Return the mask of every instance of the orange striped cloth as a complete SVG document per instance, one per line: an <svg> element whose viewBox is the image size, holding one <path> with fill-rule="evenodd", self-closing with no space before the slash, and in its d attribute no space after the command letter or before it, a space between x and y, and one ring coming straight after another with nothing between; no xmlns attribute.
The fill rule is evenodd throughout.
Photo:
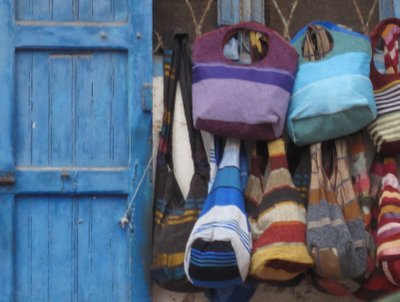
<svg viewBox="0 0 400 302"><path fill-rule="evenodd" d="M269 161L269 174L263 188L261 171L252 170L254 174L250 175L245 194L248 205L253 242L253 250L251 260L250 274L260 280L281 281L286 281L294 278L312 266L313 261L307 250L306 243L306 212L304 202L294 185L287 164L284 140L281 138L268 143Z"/></svg>

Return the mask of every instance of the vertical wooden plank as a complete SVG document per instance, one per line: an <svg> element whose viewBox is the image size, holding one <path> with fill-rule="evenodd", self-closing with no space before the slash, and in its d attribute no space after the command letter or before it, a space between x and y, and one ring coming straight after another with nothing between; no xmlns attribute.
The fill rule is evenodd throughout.
<svg viewBox="0 0 400 302"><path fill-rule="evenodd" d="M392 0L379 0L379 18L380 20L394 16L394 1Z"/></svg>
<svg viewBox="0 0 400 302"><path fill-rule="evenodd" d="M14 196L11 194L1 194L0 213L0 273L0 282L1 286L0 295L0 301L2 302L13 301L13 280L14 282L13 273L14 269L13 252L13 232L14 226L13 222L14 212Z"/></svg>
<svg viewBox="0 0 400 302"><path fill-rule="evenodd" d="M29 0L31 1L32 9L32 13L31 20L38 21L42 21L51 20L51 2L48 0ZM16 1L19 2L19 0Z"/></svg>
<svg viewBox="0 0 400 302"><path fill-rule="evenodd" d="M218 23L220 26L233 24L244 21L256 21L261 23L265 23L264 10L264 0L218 0Z"/></svg>
<svg viewBox="0 0 400 302"><path fill-rule="evenodd" d="M79 213L78 217L79 221L78 242L78 276L79 280L78 295L78 301L128 301L129 288L125 285L129 284L129 245L124 231L120 229L117 223L118 217L122 216L126 205L126 198L110 196L111 197L98 197L79 197Z"/></svg>
<svg viewBox="0 0 400 302"><path fill-rule="evenodd" d="M15 234L14 238L10 238L10 243L14 241L15 251L15 282L14 286L15 298L16 301L31 301L32 291L32 277L31 273L32 265L32 216L31 201L27 199L21 198L16 202L15 209Z"/></svg>
<svg viewBox="0 0 400 302"><path fill-rule="evenodd" d="M5 113L0 120L0 132L2 136L0 140L0 148L1 152L0 161L0 171L12 171L14 167L14 114L14 85L12 84L14 80L14 71L15 65L13 27L14 29L14 1L0 1L0 58L0 81L1 101L2 111Z"/></svg>
<svg viewBox="0 0 400 302"><path fill-rule="evenodd" d="M80 0L79 3L79 21L87 22L93 20L93 0Z"/></svg>
<svg viewBox="0 0 400 302"><path fill-rule="evenodd" d="M70 21L74 21L74 20L76 16L76 12L74 9L73 2L74 4L73 0L52 0L52 15L53 21L66 21L64 22Z"/></svg>
<svg viewBox="0 0 400 302"><path fill-rule="evenodd" d="M92 113L93 140L92 142L95 147L92 154L92 166L100 165L103 166L110 166L111 162L110 135L111 132L110 123L111 112L112 82L111 72L112 74L111 61L112 55L108 52L99 52L94 54L93 61L93 109Z"/></svg>
<svg viewBox="0 0 400 302"><path fill-rule="evenodd" d="M220 26L225 25L227 25L239 22L240 18L240 0L218 0L218 23Z"/></svg>
<svg viewBox="0 0 400 302"><path fill-rule="evenodd" d="M129 149L127 137L129 136L128 108L127 75L127 58L126 53L114 53L113 56L113 87L114 94L112 99L113 105L111 131L112 129L112 137L111 152L113 165L118 166L127 166L129 159Z"/></svg>
<svg viewBox="0 0 400 302"><path fill-rule="evenodd" d="M93 238L92 234L94 225L93 224L93 198L88 196L89 197L79 197L78 220L79 218L78 239L78 275L79 279L78 294L78 301L94 301L94 297L96 290L96 284L94 284L93 273L94 268L93 265L93 253L95 252L93 249Z"/></svg>
<svg viewBox="0 0 400 302"><path fill-rule="evenodd" d="M400 16L400 0L393 0L394 15L393 16L397 18L399 18Z"/></svg>
<svg viewBox="0 0 400 302"><path fill-rule="evenodd" d="M379 0L379 18L380 20L392 17L400 18L400 0Z"/></svg>
<svg viewBox="0 0 400 302"><path fill-rule="evenodd" d="M92 230L93 246L94 253L92 258L94 270L92 277L93 277L93 281L97 288L95 295L97 298L101 297L106 301L113 301L113 260L112 249L113 239L110 232L111 226L111 220L117 217L113 217L113 213L110 208L106 206L109 203L103 198L96 196L94 201L95 205L93 208L92 222L94 226ZM104 259L109 259L108 261L104 261Z"/></svg>
<svg viewBox="0 0 400 302"><path fill-rule="evenodd" d="M33 58L31 53L24 51L16 53L16 133L16 143L17 147L15 151L16 158L15 158L17 166L30 166L32 162L31 160L32 134L32 125L31 120L32 116L32 89L33 75L32 71L33 67Z"/></svg>
<svg viewBox="0 0 400 302"><path fill-rule="evenodd" d="M264 0L252 0L251 3L251 18L250 20L259 22L263 24L265 23L265 4ZM247 0L243 0L241 1L245 1Z"/></svg>
<svg viewBox="0 0 400 302"><path fill-rule="evenodd" d="M109 216L109 225L108 227L111 239L110 250L112 259L112 301L129 301L130 293L130 288L125 285L129 284L130 278L130 254L129 235L123 230L119 226L116 222L118 217L122 217L127 206L126 197L117 197L109 196L111 197L106 197L101 201L108 207L103 210L109 209L109 212L113 214Z"/></svg>
<svg viewBox="0 0 400 302"><path fill-rule="evenodd" d="M48 63L49 53L45 51L34 51L32 57L32 62L34 67L32 71L32 96L31 123L30 127L32 132L31 139L31 162L32 166L47 166L49 163L49 141L48 143L49 135L49 87L49 65Z"/></svg>
<svg viewBox="0 0 400 302"><path fill-rule="evenodd" d="M75 267L73 256L73 214L73 206L72 199L69 197L59 196L61 197L51 197L49 203L49 260L49 301L72 301L74 286L74 273Z"/></svg>
<svg viewBox="0 0 400 302"><path fill-rule="evenodd" d="M97 1L93 1L93 17L94 21L101 22L112 21L113 19L114 12L113 1L111 0L95 0Z"/></svg>
<svg viewBox="0 0 400 302"><path fill-rule="evenodd" d="M32 197L34 196L25 198L30 202L31 210L31 230L32 234L31 239L31 273L30 271L32 291L30 299L33 301L41 301L45 302L48 301L49 283L48 285L49 278L48 273L49 261L49 236L48 238L49 228L53 227L49 225L48 212L49 203L48 198L40 196L41 197Z"/></svg>
<svg viewBox="0 0 400 302"><path fill-rule="evenodd" d="M0 171L13 171L14 167L14 116L15 112L14 93L15 88L13 84L14 78L15 58L13 29L15 25L14 11L15 13L14 1L0 1L0 80L1 102L2 110L3 114L0 119L0 131L1 135L0 144ZM0 201L0 282L1 286L0 295L0 302L14 301L13 284L14 280L13 237L14 195L2 193Z"/></svg>
<svg viewBox="0 0 400 302"><path fill-rule="evenodd" d="M32 4L32 0L17 0L19 1L15 1L15 8L16 20L21 21L23 21L30 20L32 16L32 11L33 9Z"/></svg>
<svg viewBox="0 0 400 302"><path fill-rule="evenodd" d="M134 175L135 165L138 164L137 171L137 177L141 177L149 159L151 154L151 114L141 111L141 89L143 84L152 82L152 36L152 0L129 1L131 14L129 18L132 22L132 27L134 30L134 39L128 53L128 77L129 89L128 100L129 108L130 136L129 141L131 150L130 159L131 157L130 166L133 181L129 192L128 201L136 187L138 180ZM134 270L132 281L132 286L131 301L137 301L138 297L143 301L151 301L150 280L150 270L152 243L151 240L152 221L151 188L149 184L151 177L149 177L140 189L135 201L134 211L132 215L132 219L135 230L132 236L132 266Z"/></svg>
<svg viewBox="0 0 400 302"><path fill-rule="evenodd" d="M76 156L76 165L81 166L89 166L92 160L92 156L98 146L93 145L93 137L95 134L92 123L93 109L93 78L92 63L93 55L89 54L86 56L80 56L77 60L77 87L76 112L77 116L76 139L76 144L75 148Z"/></svg>
<svg viewBox="0 0 400 302"><path fill-rule="evenodd" d="M127 20L128 12L128 7L127 0L112 0L114 4L113 3L114 9L114 21L120 22L125 21Z"/></svg>
<svg viewBox="0 0 400 302"><path fill-rule="evenodd" d="M74 83L72 65L73 67L72 56L67 54L55 54L50 56L50 66L51 70L50 87L50 104L49 124L50 164L53 166L68 166L72 164L73 137L74 133L73 128L74 123L72 114L73 110Z"/></svg>

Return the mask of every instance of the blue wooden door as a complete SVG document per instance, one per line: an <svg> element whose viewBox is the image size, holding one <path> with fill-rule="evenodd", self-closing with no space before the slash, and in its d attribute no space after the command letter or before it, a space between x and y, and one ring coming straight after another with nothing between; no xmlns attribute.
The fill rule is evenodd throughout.
<svg viewBox="0 0 400 302"><path fill-rule="evenodd" d="M148 268L150 255L151 203L150 177L146 177L135 199L131 220L132 228L128 231L121 229L118 222L125 212L149 160L151 147L151 113L148 108L144 87L151 81L151 60L152 0L0 0L0 301L145 301L150 299Z"/></svg>

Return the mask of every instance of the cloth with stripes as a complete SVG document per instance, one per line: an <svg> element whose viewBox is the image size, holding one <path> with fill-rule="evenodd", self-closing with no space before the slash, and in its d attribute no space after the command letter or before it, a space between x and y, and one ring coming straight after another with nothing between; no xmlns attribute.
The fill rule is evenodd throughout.
<svg viewBox="0 0 400 302"><path fill-rule="evenodd" d="M274 281L285 281L290 280L309 269L313 264L313 260L308 252L306 244L306 211L304 201L301 197L299 192L294 185L288 167L284 140L280 138L268 143L269 167L268 175L264 186L261 172L254 167L245 192L253 241L253 247L250 274L259 280ZM253 167L259 164L253 154Z"/></svg>
<svg viewBox="0 0 400 302"><path fill-rule="evenodd" d="M188 35L184 33L175 33L173 50L165 50L164 57L164 111L157 156L154 191L154 213L153 254L151 272L153 280L165 289L176 291L191 292L200 291L203 289L194 286L189 282L184 271L184 254L187 240L206 199L209 173L209 166L200 131L194 128L191 113L191 74L190 55L188 39ZM172 133L176 91L178 80L182 91L182 98L195 174L192 175L188 194L185 198L175 176L172 154Z"/></svg>
<svg viewBox="0 0 400 302"><path fill-rule="evenodd" d="M385 297L390 293L400 290L398 289L400 288L389 282L384 273L379 263L375 261L373 264L373 272L365 282L363 282L362 287L353 295L356 297L365 301L370 301ZM379 213L379 209L378 205L380 196L382 178L384 175L384 168L383 157L378 154L376 154L372 162L369 173L371 182L370 191L370 195L372 200L371 215L371 225L370 232L373 239L372 243L376 245L377 241L378 220ZM376 250L374 252L376 255Z"/></svg>
<svg viewBox="0 0 400 302"><path fill-rule="evenodd" d="M315 262L314 270L320 279L319 286L324 288L327 293L342 295L344 291L350 293L357 290L360 286L354 279L363 276L367 268L368 252L367 236L363 223L362 214L357 197L354 191L349 169L349 161L346 143L345 139L334 140L333 161L330 177L324 171L322 158L321 143L311 144L311 176L308 208L307 209L307 244L310 252ZM331 291L341 289L337 293Z"/></svg>
<svg viewBox="0 0 400 302"><path fill-rule="evenodd" d="M191 233L186 245L184 266L187 277L194 285L209 288L226 287L243 283L247 276L250 263L250 258L252 245L250 229L244 203L243 191L241 183L240 166L240 141L232 138L227 138L223 155L214 181L199 217Z"/></svg>
<svg viewBox="0 0 400 302"><path fill-rule="evenodd" d="M394 157L387 157L384 161L384 176L382 179L382 189L379 201L378 230L377 235L377 259L386 276L391 283L400 287L400 186L397 177L397 172L396 161Z"/></svg>
<svg viewBox="0 0 400 302"><path fill-rule="evenodd" d="M370 34L374 56L381 56L381 51L377 49L379 41L383 42L384 63L385 70L382 72L378 70L374 60L371 61L371 72L370 76L373 86L378 116L376 120L368 126L368 131L372 139L378 153L389 155L400 153L400 83L398 45L398 40L400 36L400 19L394 18L389 18L381 21L371 30Z"/></svg>
<svg viewBox="0 0 400 302"><path fill-rule="evenodd" d="M286 123L288 135L296 145L302 146L337 138L356 132L370 124L376 117L376 107L371 82L369 77L370 73L369 66L371 58L371 45L368 37L329 22L312 22L299 31L291 42L299 55L299 65L289 105ZM327 53L329 49L329 41L321 44L325 45L323 58L314 55L315 61L310 61L310 53L314 47L306 47L307 43L320 39L326 39L331 36L333 43L332 49ZM319 26L319 34L313 33L313 27ZM323 36L321 33L321 28L327 32ZM310 39L306 39L308 35L311 35Z"/></svg>
<svg viewBox="0 0 400 302"><path fill-rule="evenodd" d="M261 140L274 139L281 136L283 132L288 105L297 67L297 53L287 41L275 31L260 23L254 22L243 22L236 24L219 28L204 34L196 38L193 45L193 115L195 127L217 135L242 139L254 139ZM223 53L224 44L240 31L259 32L261 37L265 35L268 41L268 51L264 58L250 64L241 64L232 61L225 57ZM257 46L254 39L250 39L250 45Z"/></svg>
<svg viewBox="0 0 400 302"><path fill-rule="evenodd" d="M362 133L357 133L346 138L350 148L351 166L351 174L353 182L354 191L360 203L363 215L364 225L367 231L370 229L371 215L371 206L372 200L370 194L370 190L371 186L370 179L368 172L367 160L366 155L367 150L366 141Z"/></svg>

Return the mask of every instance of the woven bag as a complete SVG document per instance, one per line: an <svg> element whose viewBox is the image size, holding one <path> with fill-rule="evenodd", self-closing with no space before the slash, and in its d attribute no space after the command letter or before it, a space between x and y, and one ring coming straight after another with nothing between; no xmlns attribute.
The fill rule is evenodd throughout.
<svg viewBox="0 0 400 302"><path fill-rule="evenodd" d="M378 114L377 119L368 127L368 131L375 146L377 152L386 155L394 155L400 152L400 78L398 56L398 42L400 35L400 19L396 18L389 18L381 21L371 30L370 35L373 53L373 60L371 60L371 73L370 77L372 82L375 96L375 100ZM381 42L383 45L383 50L378 50Z"/></svg>
<svg viewBox="0 0 400 302"><path fill-rule="evenodd" d="M269 164L269 170L265 185L263 187L262 174L253 167L253 173L249 180L245 194L248 204L253 243L250 274L260 280L269 281L285 281L290 280L304 272L313 265L313 260L307 251L306 240L306 212L304 202L294 185L288 167L284 142L282 138L268 142ZM257 166L257 158L254 157L252 167Z"/></svg>
<svg viewBox="0 0 400 302"><path fill-rule="evenodd" d="M153 280L162 287L169 290L187 292L200 291L201 289L192 285L187 279L184 270L184 254L186 243L206 198L209 173L209 167L200 132L193 127L191 111L190 51L189 53L188 35L177 33L174 37L174 48L172 52L168 51L164 57L165 70L164 107L163 121L158 148L156 171L154 205L153 260L151 270ZM194 173L191 180L188 196L184 197L174 174L172 152L172 128L175 104L176 89L178 80L182 91L182 97L187 125L194 167Z"/></svg>
<svg viewBox="0 0 400 302"><path fill-rule="evenodd" d="M321 147L321 143L311 144L311 165L312 169L310 185L309 200L307 211L307 244L310 252L315 262L315 272L321 277L336 280L342 280L356 278L362 276L367 268L368 243L366 233L364 228L361 210L353 188L348 165L347 147L344 139L335 140L334 169L329 179L323 168Z"/></svg>
<svg viewBox="0 0 400 302"><path fill-rule="evenodd" d="M240 171L240 140L228 138L225 145L223 155L214 181L203 208L186 244L184 268L187 277L194 285L209 288L227 287L242 284L245 280L248 273L252 243L247 215L245 210Z"/></svg>
<svg viewBox="0 0 400 302"><path fill-rule="evenodd" d="M397 176L396 158L388 157L384 161L384 176L382 179L382 190L380 195L379 206L377 240L377 259L385 275L390 282L396 286L400 286L400 185Z"/></svg>
<svg viewBox="0 0 400 302"><path fill-rule="evenodd" d="M369 66L371 58L371 45L368 37L351 31L329 22L313 22L301 29L291 42L299 54L299 65L288 110L287 123L288 134L294 143L300 146L338 138L358 131L366 126L376 118L376 109L372 86L369 76Z"/></svg>
<svg viewBox="0 0 400 302"><path fill-rule="evenodd" d="M256 139L260 140L273 139L281 136L283 132L288 104L294 80L297 64L297 55L292 46L273 30L259 23L253 22L244 22L211 31L196 38L193 47L193 115L195 127L209 132L218 135L243 139ZM267 37L268 52L260 61L249 64L242 64L230 60L223 55L223 45L241 30L254 31L263 34Z"/></svg>

